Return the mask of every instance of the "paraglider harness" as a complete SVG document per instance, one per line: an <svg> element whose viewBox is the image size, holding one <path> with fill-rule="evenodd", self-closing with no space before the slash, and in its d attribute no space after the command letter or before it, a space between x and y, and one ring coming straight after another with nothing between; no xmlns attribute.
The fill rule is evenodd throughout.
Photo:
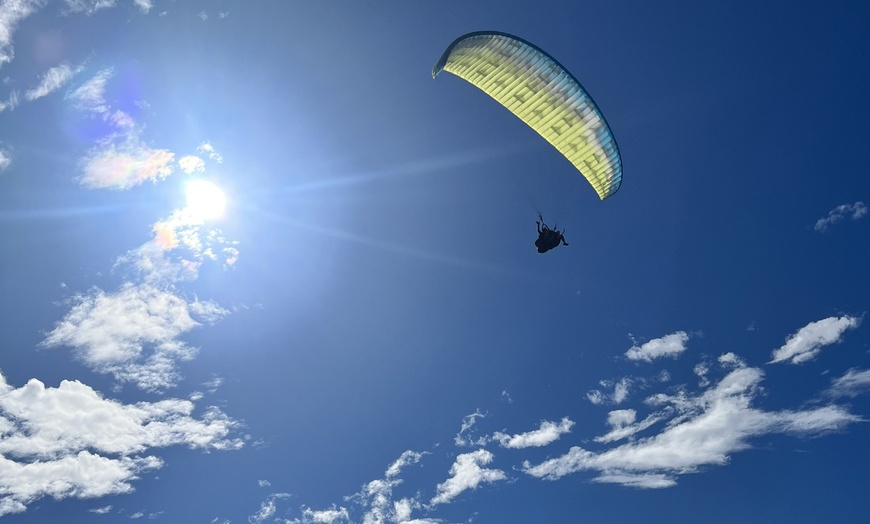
<svg viewBox="0 0 870 524"><path fill-rule="evenodd" d="M539 214L539 219L536 223L539 236L535 243L538 253L544 253L559 246L560 243L566 246L570 245L565 240L564 236L565 230L551 229L544 223L541 215Z"/></svg>

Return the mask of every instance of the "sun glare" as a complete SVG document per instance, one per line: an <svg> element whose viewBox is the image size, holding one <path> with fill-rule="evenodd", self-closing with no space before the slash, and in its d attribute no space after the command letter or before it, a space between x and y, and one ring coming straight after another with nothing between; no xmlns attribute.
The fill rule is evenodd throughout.
<svg viewBox="0 0 870 524"><path fill-rule="evenodd" d="M189 182L186 187L186 194L187 208L192 214L201 219L205 220L218 218L223 215L226 203L226 198L224 192L215 184L205 180L197 179Z"/></svg>

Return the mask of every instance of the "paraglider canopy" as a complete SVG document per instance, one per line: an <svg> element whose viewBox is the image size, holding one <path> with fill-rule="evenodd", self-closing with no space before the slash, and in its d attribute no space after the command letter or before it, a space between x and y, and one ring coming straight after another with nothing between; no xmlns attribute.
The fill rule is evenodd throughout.
<svg viewBox="0 0 870 524"><path fill-rule="evenodd" d="M622 182L622 162L618 147L609 126L595 102L573 75L551 56L536 46L518 37L504 33L486 31L470 33L458 38L449 46L433 69L432 74L435 79L441 71L447 71L473 84L513 113L538 133L566 157L589 182L603 201L617 192Z"/></svg>

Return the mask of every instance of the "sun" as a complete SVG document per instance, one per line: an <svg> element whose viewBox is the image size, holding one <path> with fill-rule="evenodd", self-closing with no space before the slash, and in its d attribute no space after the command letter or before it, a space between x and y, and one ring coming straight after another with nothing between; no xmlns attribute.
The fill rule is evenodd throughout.
<svg viewBox="0 0 870 524"><path fill-rule="evenodd" d="M193 215L203 220L216 219L223 216L226 204L226 197L223 191L215 183L200 179L196 179L187 183L186 188L186 194L187 210Z"/></svg>

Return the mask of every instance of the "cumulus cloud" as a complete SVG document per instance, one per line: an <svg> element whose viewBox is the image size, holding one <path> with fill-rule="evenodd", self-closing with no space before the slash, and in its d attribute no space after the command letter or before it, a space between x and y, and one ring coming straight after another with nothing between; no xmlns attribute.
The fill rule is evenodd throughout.
<svg viewBox="0 0 870 524"><path fill-rule="evenodd" d="M178 160L179 167L185 174L191 174L205 171L205 163L201 158L191 155L187 155Z"/></svg>
<svg viewBox="0 0 870 524"><path fill-rule="evenodd" d="M846 330L856 328L860 323L860 318L849 316L831 317L808 324L787 339L785 345L773 351L771 363L784 362L788 361L793 364L798 364L814 359L820 352L822 347L840 342L842 335Z"/></svg>
<svg viewBox="0 0 870 524"><path fill-rule="evenodd" d="M181 445L201 449L239 449L243 442L231 435L238 424L214 407L198 418L193 415L194 404L188 400L167 399L151 403L124 404L105 398L88 386L76 381L62 381L57 388L48 387L34 378L20 388L13 387L0 374L0 482L0 515L25 511L28 505L42 498L88 498L132 492L132 483L142 472L162 468L163 460L146 454L154 448ZM109 511L102 507L94 512L101 513Z"/></svg>
<svg viewBox="0 0 870 524"><path fill-rule="evenodd" d="M107 293L99 289L74 297L72 309L47 335L42 343L43 347L71 346L76 352L78 357L94 371L111 374L121 383L132 382L142 390L159 391L173 386L179 378L177 362L193 359L197 350L178 340L180 335L200 325L191 318L189 304L171 292L146 284L137 285L127 282L116 293Z"/></svg>
<svg viewBox="0 0 870 524"><path fill-rule="evenodd" d="M593 481L645 488L662 488L674 485L679 475L698 472L702 467L727 464L731 454L748 448L751 437L773 433L786 433L802 436L813 436L840 429L862 419L839 406L826 406L797 411L763 411L750 406L760 389L763 373L759 368L739 366L730 371L718 384L695 396L684 393L673 396L657 394L653 403L664 403L676 416L656 435L598 452L574 446L564 455L534 465L527 461L523 465L523 471L535 477L553 480L584 470L598 473ZM631 418L622 413L613 420L618 424L624 423Z"/></svg>
<svg viewBox="0 0 870 524"><path fill-rule="evenodd" d="M657 358L668 357L675 358L680 354L686 350L686 343L689 338L688 334L683 331L678 331L660 338L651 340L639 346L635 345L624 354L629 360L641 360L647 362L651 362Z"/></svg>
<svg viewBox="0 0 870 524"><path fill-rule="evenodd" d="M436 496L432 498L429 504L433 506L450 502L466 490L475 489L482 483L493 483L507 478L503 471L496 469L488 469L481 467L493 462L494 456L490 451L482 449L472 452L458 455L449 472L452 476L436 487Z"/></svg>
<svg viewBox="0 0 870 524"><path fill-rule="evenodd" d="M543 421L538 429L525 433L510 435L500 432L493 433L493 439L499 442L501 446L507 448L520 449L530 447L541 447L549 444L559 439L561 435L569 433L574 424L568 417L564 417L559 423L548 421Z"/></svg>
<svg viewBox="0 0 870 524"><path fill-rule="evenodd" d="M45 96L57 90L69 81L84 68L80 66L74 67L67 63L63 63L46 71L40 81L38 86L25 92L24 96L29 102Z"/></svg>
<svg viewBox="0 0 870 524"><path fill-rule="evenodd" d="M823 232L827 231L830 226L839 222L846 218L850 218L853 220L858 220L867 214L868 210L867 206L862 201L858 201L853 204L844 204L836 207L830 211L826 217L818 219L814 227L815 231Z"/></svg>

